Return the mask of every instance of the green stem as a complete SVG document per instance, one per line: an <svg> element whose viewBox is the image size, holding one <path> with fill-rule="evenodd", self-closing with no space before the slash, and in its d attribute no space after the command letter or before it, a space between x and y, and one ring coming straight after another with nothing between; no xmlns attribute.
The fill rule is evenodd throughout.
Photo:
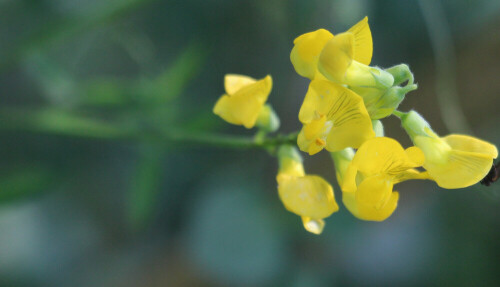
<svg viewBox="0 0 500 287"><path fill-rule="evenodd" d="M238 136L232 136L208 133L192 132L178 130L176 131L168 131L163 133L165 141L189 144L206 145L220 147L225 147L242 149L259 148L270 148L279 146L285 144L296 144L297 133L293 133L284 135L281 134L271 138L258 139Z"/></svg>
<svg viewBox="0 0 500 287"><path fill-rule="evenodd" d="M185 145L205 145L209 146L242 149L260 148L267 149L279 146L285 144L296 144L297 137L298 133L292 133L284 135L280 134L270 138L262 137L255 138L249 137L224 135L195 131L190 131L179 129L164 129L152 126L146 126L133 123L117 124L91 118L92 117L78 115L71 112L54 109L46 109L42 110L0 110L0 120L3 124L0 126L0 130L23 131L53 134L59 135L89 138L107 140L130 140L138 142L151 142L168 145L174 143Z"/></svg>
<svg viewBox="0 0 500 287"><path fill-rule="evenodd" d="M393 112L393 116L394 115L399 118L402 118L406 113L396 110L394 110Z"/></svg>

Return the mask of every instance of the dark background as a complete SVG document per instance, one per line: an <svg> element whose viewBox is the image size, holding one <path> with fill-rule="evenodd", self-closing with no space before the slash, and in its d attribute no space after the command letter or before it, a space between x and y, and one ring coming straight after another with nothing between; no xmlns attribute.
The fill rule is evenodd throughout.
<svg viewBox="0 0 500 287"><path fill-rule="evenodd" d="M339 34L368 14L374 40L373 65L387 67L404 62L410 65L420 89L408 95L400 110L415 109L425 116L439 134L467 131L496 144L500 141L498 108L500 83L500 2L495 0L397 1L344 0L340 1L261 0L257 1L211 0L159 1L0 0L0 286L421 286L425 284L451 286L498 286L500 262L500 184L487 188L479 185L459 190L442 190L431 182L407 182L396 186L401 195L398 210L387 220L380 223L357 221L341 204L340 189L334 185L340 211L329 218L324 232L320 237L304 232L299 217L286 211L277 197L275 177L277 169L276 159L261 151L174 144L151 137L152 131L177 129L251 136L253 132L227 124L210 112L217 98L223 93L223 75L236 72L259 78L271 73L274 84L269 100L281 118L281 132L292 132L300 128L297 116L308 82L295 73L288 57L295 37L322 27ZM305 156L306 170L335 183L333 166L326 151L313 157ZM411 145L395 117L384 120L387 135Z"/></svg>

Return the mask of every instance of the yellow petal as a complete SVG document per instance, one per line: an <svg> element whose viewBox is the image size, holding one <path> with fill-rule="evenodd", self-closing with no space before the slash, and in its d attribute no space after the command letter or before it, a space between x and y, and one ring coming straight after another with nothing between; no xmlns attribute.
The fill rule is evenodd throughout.
<svg viewBox="0 0 500 287"><path fill-rule="evenodd" d="M358 96L354 97L353 95L347 96L345 100L338 99L339 105L337 112L331 115L333 124L333 126L327 138L326 143L327 141L326 149L331 152L338 151L348 147L357 148L361 146L366 141L375 137L375 133L373 130L371 120L361 98Z"/></svg>
<svg viewBox="0 0 500 287"><path fill-rule="evenodd" d="M407 166L408 158L403 148L396 140L385 137L377 137L365 142L356 153L353 159L353 164L362 172L367 175L373 175L381 173L385 173L391 170L396 170L400 167L405 167L401 169L403 170L411 168Z"/></svg>
<svg viewBox="0 0 500 287"><path fill-rule="evenodd" d="M278 150L279 168L279 172L277 176L277 180L278 184L283 181L291 177L300 177L305 175L304 168L302 162L302 158L297 148L290 145L281 145Z"/></svg>
<svg viewBox="0 0 500 287"><path fill-rule="evenodd" d="M310 140L316 138L322 131L323 130L326 123L326 116L324 115L319 115L319 118L313 120L309 123L304 125L304 134L306 138L306 139Z"/></svg>
<svg viewBox="0 0 500 287"><path fill-rule="evenodd" d="M353 163L351 162L344 174L342 181L338 182L341 187L343 193L344 192L355 193L357 189L356 176L357 178L358 171L355 165L351 164Z"/></svg>
<svg viewBox="0 0 500 287"><path fill-rule="evenodd" d="M317 72L313 80L320 80L329 81L328 79L319 72Z"/></svg>
<svg viewBox="0 0 500 287"><path fill-rule="evenodd" d="M291 177L278 183L278 188L279 196L286 209L300 216L304 216L319 219L326 218L338 210L338 206L334 198L333 189L329 183L319 176L309 175L302 177Z"/></svg>
<svg viewBox="0 0 500 287"><path fill-rule="evenodd" d="M470 152L466 152L455 150L451 150L447 156L447 160L445 163L439 162L426 161L424 167L439 186L447 189L464 188L476 184L486 176L490 170L493 163L493 158L482 154Z"/></svg>
<svg viewBox="0 0 500 287"><path fill-rule="evenodd" d="M302 76L313 80L317 71L317 64L320 53L327 41L334 37L328 30L320 29L316 31L307 33L300 36L294 40L294 46L290 55L290 59L297 73Z"/></svg>
<svg viewBox="0 0 500 287"><path fill-rule="evenodd" d="M346 71L352 62L354 54L354 35L351 33L341 33L329 40L324 47L320 55L318 63L318 69L328 80L343 84Z"/></svg>
<svg viewBox="0 0 500 287"><path fill-rule="evenodd" d="M238 117L233 115L232 111L233 107L232 101L231 101L229 96L227 95L222 95L218 100L215 105L213 109L213 113L219 116L225 120L226 122L237 125L242 125L242 121Z"/></svg>
<svg viewBox="0 0 500 287"><path fill-rule="evenodd" d="M248 76L235 74L226 74L224 80L224 82L225 90L228 95L232 95L245 86L255 83L257 80Z"/></svg>
<svg viewBox="0 0 500 287"><path fill-rule="evenodd" d="M338 93L337 89L333 86L330 85L328 81L322 80L313 80L310 84L302 105L299 112L299 121L305 124L311 123L314 120L318 120L318 115L325 115L328 109L326 107L327 105L331 105L332 100L332 96Z"/></svg>
<svg viewBox="0 0 500 287"><path fill-rule="evenodd" d="M357 191L355 192L356 202L360 205L379 210L385 207L392 194L393 184L391 180L387 175L379 174L380 175L371 176L364 179L358 187Z"/></svg>
<svg viewBox="0 0 500 287"><path fill-rule="evenodd" d="M297 144L300 150L304 152L306 152L310 155L313 155L321 151L325 147L326 143L326 141L321 139L320 137L312 138L313 139L308 139L305 134L306 125L304 125L304 126L299 134L297 138Z"/></svg>
<svg viewBox="0 0 500 287"><path fill-rule="evenodd" d="M325 224L324 220L320 219L315 219L308 217L304 217L303 215L302 219L303 225L304 227L307 231L317 235L321 234L324 228Z"/></svg>
<svg viewBox="0 0 500 287"><path fill-rule="evenodd" d="M239 89L237 93L233 94L233 97L253 97L259 102L263 104L265 103L272 89L272 79L270 75L267 75L266 77L252 84L243 87Z"/></svg>
<svg viewBox="0 0 500 287"><path fill-rule="evenodd" d="M213 112L228 122L232 124L245 126L247 128L252 128L255 124L260 112L270 93L272 88L272 80L270 76L266 76L265 78L254 83L244 86L231 96L225 95L219 99L214 107Z"/></svg>
<svg viewBox="0 0 500 287"><path fill-rule="evenodd" d="M355 193L343 193L343 202L347 209L356 217L363 220L372 221L382 221L388 218L396 209L399 197L399 192L392 192L389 199L386 204L383 208L379 209L358 204L355 197Z"/></svg>
<svg viewBox="0 0 500 287"><path fill-rule="evenodd" d="M326 145L326 139L332 127L332 121L326 121L326 117L323 115L318 118L311 121L310 123L304 124L302 129L297 138L297 143L301 151L307 152L311 155L315 154L322 150Z"/></svg>
<svg viewBox="0 0 500 287"><path fill-rule="evenodd" d="M417 146L421 148L425 155L426 160L423 166L440 187L451 189L468 187L475 184L485 177L491 168L494 159L498 154L495 146L473 137L460 135L450 135L441 139L437 135L432 137L420 136L415 136L414 141Z"/></svg>
<svg viewBox="0 0 500 287"><path fill-rule="evenodd" d="M417 147L413 146L406 149L405 152L410 162L411 161L414 165L415 167L423 165L425 161L425 157L421 149Z"/></svg>
<svg viewBox="0 0 500 287"><path fill-rule="evenodd" d="M418 170L414 169L411 169L404 171L397 174L393 177L393 184L395 184L408 180L413 180L417 179L424 180L433 180L433 179L429 174L427 171L423 172L419 172Z"/></svg>
<svg viewBox="0 0 500 287"><path fill-rule="evenodd" d="M373 50L373 44L371 31L368 22L368 17L366 17L356 24L347 31L354 34L354 60L366 65L369 65L371 61Z"/></svg>
<svg viewBox="0 0 500 287"><path fill-rule="evenodd" d="M305 174L302 162L300 162L296 161L291 158L282 158L284 159L280 159L280 170L278 176L281 175L296 176L294 177L304 176Z"/></svg>
<svg viewBox="0 0 500 287"><path fill-rule="evenodd" d="M456 150L468 152L472 152L486 155L492 158L497 158L498 154L498 151L496 146L492 144L474 137L463 135L452 134L442 138L443 140L449 144L452 148Z"/></svg>
<svg viewBox="0 0 500 287"><path fill-rule="evenodd" d="M343 86L328 81L318 80L313 80L310 85L307 93L299 113L299 120L306 125L318 120L318 114L326 117L325 121L333 124L326 140L326 148L330 151L336 151L341 150L347 147L359 147L364 141L375 136L372 127L371 120L365 108L361 97ZM315 122L310 128L311 132L304 131L304 136L308 137L317 130Z"/></svg>
<svg viewBox="0 0 500 287"><path fill-rule="evenodd" d="M242 125L248 128L252 128L255 124L259 113L263 105L258 99L250 97L235 97L223 96L216 104L214 108L214 113L218 115L229 123L237 125Z"/></svg>
<svg viewBox="0 0 500 287"><path fill-rule="evenodd" d="M423 152L425 156L425 162L432 162L435 164L446 164L448 160L449 155L452 149L448 143L438 136L433 134L432 136L420 136L418 135L413 137L413 140L416 146L420 148Z"/></svg>

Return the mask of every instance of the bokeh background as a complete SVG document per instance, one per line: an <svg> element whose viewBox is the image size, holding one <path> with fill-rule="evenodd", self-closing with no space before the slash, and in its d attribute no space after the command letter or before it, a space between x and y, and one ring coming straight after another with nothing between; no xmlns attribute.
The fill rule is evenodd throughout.
<svg viewBox="0 0 500 287"><path fill-rule="evenodd" d="M299 217L286 211L278 199L275 179L277 160L261 150L236 150L195 145L181 145L156 139L154 132L177 129L251 136L253 132L226 124L210 112L215 101L223 92L223 75L236 72L259 78L272 73L274 85L270 100L282 120L281 133L300 129L297 114L309 82L296 74L288 58L294 37L322 27L340 33L368 14L374 40L374 65L387 67L404 62L411 66L420 89L409 94L400 109L416 109L430 121L438 133L469 131L493 143L500 143L499 117L500 63L500 2L495 0L387 0L381 1L359 0L259 0L255 1L203 0L170 1L152 0L0 0L0 286L414 286L431 285L458 286L500 286L500 184L487 188L479 185L459 190L443 190L430 182L409 182L398 185L401 196L399 207L389 219L379 224L355 219L344 207L330 218L321 237L304 232ZM333 166L326 151L305 159L306 170L335 183ZM410 142L394 117L384 120L387 134L408 146ZM340 201L339 188L335 185L336 198Z"/></svg>

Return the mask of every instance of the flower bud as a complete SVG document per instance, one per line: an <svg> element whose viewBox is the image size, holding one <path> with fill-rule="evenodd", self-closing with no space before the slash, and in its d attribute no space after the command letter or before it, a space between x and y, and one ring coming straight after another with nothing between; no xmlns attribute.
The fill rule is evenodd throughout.
<svg viewBox="0 0 500 287"><path fill-rule="evenodd" d="M274 132L279 129L280 125L280 120L273 108L269 104L265 104L260 111L256 122L256 126L260 129L267 132Z"/></svg>
<svg viewBox="0 0 500 287"><path fill-rule="evenodd" d="M409 85L413 84L414 80L413 75L408 65L404 64L400 64L384 70L389 73L393 76L394 80L394 85L399 85L407 81Z"/></svg>
<svg viewBox="0 0 500 287"><path fill-rule="evenodd" d="M438 137L432 130L428 122L419 114L415 111L412 110L401 117L402 126L406 131L411 138L413 139L417 136L434 137Z"/></svg>
<svg viewBox="0 0 500 287"><path fill-rule="evenodd" d="M379 89L371 88L352 88L352 90L362 97L367 110L372 120L373 119L381 119L389 116L397 109L400 104L404 99L406 94L411 91L415 90L418 86L416 84L412 84L404 87L395 86L388 89L384 91Z"/></svg>
<svg viewBox="0 0 500 287"><path fill-rule="evenodd" d="M355 154L354 150L351 148L346 148L346 149L335 152L330 153L335 165L336 177L339 184L340 185L342 185L347 169L351 162Z"/></svg>
<svg viewBox="0 0 500 287"><path fill-rule="evenodd" d="M384 128L382 122L379 120L372 120L372 124L374 132L376 137L384 137L385 133L384 132Z"/></svg>

